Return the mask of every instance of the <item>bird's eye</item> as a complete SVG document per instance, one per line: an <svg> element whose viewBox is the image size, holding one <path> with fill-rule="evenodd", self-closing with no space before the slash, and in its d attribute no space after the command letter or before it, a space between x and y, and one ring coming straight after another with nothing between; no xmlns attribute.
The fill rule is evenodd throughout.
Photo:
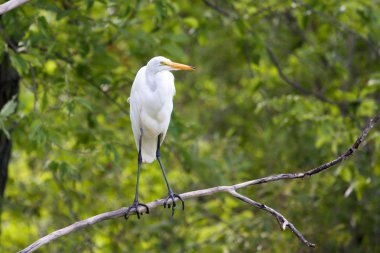
<svg viewBox="0 0 380 253"><path fill-rule="evenodd" d="M163 66L168 65L163 61L161 61L160 64L160 66Z"/></svg>

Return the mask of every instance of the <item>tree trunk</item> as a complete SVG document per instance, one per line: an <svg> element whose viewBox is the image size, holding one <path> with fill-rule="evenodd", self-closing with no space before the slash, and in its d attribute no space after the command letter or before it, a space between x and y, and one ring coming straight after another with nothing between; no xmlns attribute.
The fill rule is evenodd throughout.
<svg viewBox="0 0 380 253"><path fill-rule="evenodd" d="M11 100L14 95L18 95L19 87L19 81L20 77L16 70L11 66L10 59L8 53L4 53L2 61L0 63L0 109L10 100ZM0 130L0 215L2 208L2 202L4 197L7 179L8 177L8 167L11 155L12 140L7 138L4 133Z"/></svg>

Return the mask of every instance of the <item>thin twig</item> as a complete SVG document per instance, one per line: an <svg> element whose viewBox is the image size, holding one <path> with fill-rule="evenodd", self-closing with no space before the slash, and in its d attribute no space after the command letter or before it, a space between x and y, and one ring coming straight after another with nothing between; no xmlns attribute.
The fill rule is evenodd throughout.
<svg viewBox="0 0 380 253"><path fill-rule="evenodd" d="M203 0L203 1L206 5L210 7L221 14L226 17L230 17L230 14L226 11L217 5L207 0Z"/></svg>
<svg viewBox="0 0 380 253"><path fill-rule="evenodd" d="M273 64L274 64L281 79L291 86L300 93L304 95L312 95L318 99L324 102L331 104L338 105L337 103L325 97L319 93L313 92L308 90L303 87L299 83L289 79L284 73L280 64L277 58L269 47L266 47L267 52Z"/></svg>
<svg viewBox="0 0 380 253"><path fill-rule="evenodd" d="M75 154L76 155L85 156L89 156L91 153L96 152L97 152L97 150L87 151L88 150L84 151L75 149L72 149L66 148L57 143L58 142L51 141L51 145L52 144L56 146L61 150L66 152Z"/></svg>
<svg viewBox="0 0 380 253"><path fill-rule="evenodd" d="M289 179L303 178L307 176L311 176L338 164L343 161L347 159L355 153L359 147L370 131L380 119L380 113L379 113L369 121L365 127L361 134L356 140L354 144L346 151L342 154L333 160L312 169L308 171L300 173L295 173L279 174L266 177L249 181L235 185L235 189L238 189L253 185L262 184L266 183L280 180Z"/></svg>
<svg viewBox="0 0 380 253"><path fill-rule="evenodd" d="M380 120L380 112L367 122L367 124L361 134L347 151L335 159L305 172L298 173L278 174L229 186L219 186L211 188L193 191L181 194L179 195L184 199L197 198L203 196L213 195L219 192L226 192L243 201L269 213L275 217L284 231L287 227L306 245L309 247L314 247L315 245L307 240L305 238L284 216L277 211L265 205L255 201L243 195L236 192L236 190L249 186L287 179L295 179L313 175L323 171L351 157L359 147L367 136L369 132ZM118 218L119 217L124 216L129 207L124 207L120 209L100 214L81 221L76 222L64 228L55 231L41 238L21 251L19 253L27 253L32 252L44 245L60 237L108 219ZM146 204L151 210L164 204L164 199L161 199ZM137 211L141 213L146 210L141 207ZM131 210L130 214L136 214L136 210ZM167 201L169 205L171 200Z"/></svg>
<svg viewBox="0 0 380 253"><path fill-rule="evenodd" d="M282 214L270 207L255 201L243 195L236 192L237 191L231 190L233 191L229 191L231 195L247 203L265 211L271 214L276 218L280 225L282 230L285 230L287 226L299 239L302 242L309 247L315 247L315 244L312 243L307 240L302 234L302 233L297 230L295 226L286 219Z"/></svg>
<svg viewBox="0 0 380 253"><path fill-rule="evenodd" d="M89 78L83 77L83 79L89 83L92 86L105 96L106 98L107 99L119 108L124 114L129 115L129 111L126 109L124 108L127 107L119 103L113 98L111 96L109 93L104 91L101 87L97 85L91 80Z"/></svg>
<svg viewBox="0 0 380 253"><path fill-rule="evenodd" d="M19 50L17 45L15 45L15 44L11 39L7 33L4 27L2 17L0 14L0 32L5 42L7 43L8 47L10 47L14 52L18 52Z"/></svg>

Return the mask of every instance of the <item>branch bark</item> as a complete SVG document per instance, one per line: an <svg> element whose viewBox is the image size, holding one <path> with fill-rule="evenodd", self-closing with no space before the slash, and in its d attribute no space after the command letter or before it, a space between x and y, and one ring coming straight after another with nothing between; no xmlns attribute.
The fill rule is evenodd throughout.
<svg viewBox="0 0 380 253"><path fill-rule="evenodd" d="M30 0L10 0L5 3L0 5L0 15L1 15L15 8L16 8L21 5L29 1Z"/></svg>
<svg viewBox="0 0 380 253"><path fill-rule="evenodd" d="M307 171L298 173L290 173L273 175L229 186L219 186L211 188L187 192L179 195L184 199L197 198L203 196L213 195L220 192L225 192L244 202L269 213L275 217L282 230L284 230L288 227L302 243L309 247L315 247L315 245L307 240L298 229L280 213L272 208L261 203L255 201L237 192L238 189L244 188L249 186L287 179L296 179L314 175L334 166L351 157L358 149L370 131L380 120L380 112L369 121L360 135L349 149L333 160ZM103 213L74 223L64 228L55 231L41 238L21 251L19 253L27 253L32 252L44 245L58 238L108 219L118 218L124 215L128 208L129 207L124 207L117 210ZM160 199L147 204L150 210L152 210L157 207L163 205L164 200ZM132 210L129 214L136 214L136 211L143 213L145 209L141 207L137 210ZM171 204L169 199L168 204Z"/></svg>

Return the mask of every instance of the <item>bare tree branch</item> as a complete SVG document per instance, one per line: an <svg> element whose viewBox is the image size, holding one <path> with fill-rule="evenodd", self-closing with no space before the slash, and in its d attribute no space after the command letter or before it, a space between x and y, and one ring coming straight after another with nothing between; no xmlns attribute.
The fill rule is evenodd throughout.
<svg viewBox="0 0 380 253"><path fill-rule="evenodd" d="M253 200L243 195L238 193L234 190L230 190L229 193L240 200L241 200L247 203L272 214L277 220L280 225L281 229L285 230L287 226L299 239L299 240L305 244L309 247L315 247L315 244L314 244L310 242L297 230L295 226L291 223L280 213L272 208L260 203Z"/></svg>
<svg viewBox="0 0 380 253"><path fill-rule="evenodd" d="M95 84L95 82L86 77L83 77L83 79L89 83L89 84L95 88L101 93L111 102L119 108L124 114L129 115L129 111L126 109L124 108L127 107L117 102L110 94L105 91L99 86Z"/></svg>
<svg viewBox="0 0 380 253"><path fill-rule="evenodd" d="M230 14L226 11L217 5L207 0L203 0L203 1L206 5L210 7L221 14L226 17L230 17Z"/></svg>
<svg viewBox="0 0 380 253"><path fill-rule="evenodd" d="M380 120L380 112L369 121L360 135L349 149L333 160L305 172L281 174L273 175L262 178L240 183L230 186L219 186L211 188L187 192L179 195L184 199L197 198L203 196L213 195L219 192L226 192L240 200L267 212L274 216L280 225L282 230L285 230L287 226L298 238L302 242L309 247L314 247L315 245L307 240L296 228L293 224L288 221L282 214L270 207L255 201L237 192L236 190L253 185L262 184L281 180L302 178L316 174L342 162L350 157L355 153L370 131ZM117 218L123 216L129 207L124 207L117 210L104 213L74 223L64 228L55 231L41 238L21 251L19 253L27 253L32 252L44 245L60 237L71 233L100 222L109 219ZM163 205L164 201L165 200L161 199L146 204L152 210L157 207ZM136 211L142 213L145 209L141 207L138 210L131 210L130 214L136 214ZM169 199L168 204L171 204Z"/></svg>
<svg viewBox="0 0 380 253"><path fill-rule="evenodd" d="M16 8L21 5L29 1L30 0L10 0L5 3L0 5L0 15L1 15L15 8Z"/></svg>
<svg viewBox="0 0 380 253"><path fill-rule="evenodd" d="M270 59L275 66L279 75L280 75L281 79L287 83L300 93L304 95L312 95L318 99L324 102L331 104L337 105L339 104L323 96L322 94L310 91L306 89L300 84L290 79L285 75L281 66L277 58L269 47L265 47L268 53Z"/></svg>
<svg viewBox="0 0 380 253"><path fill-rule="evenodd" d="M220 192L226 192L239 199L249 204L272 214L277 219L283 231L287 227L305 244L310 247L314 247L314 244L306 240L302 234L296 229L294 225L287 220L283 215L270 207L255 201L243 195L236 192L236 189L244 187L236 185L230 186L219 186L211 188L187 192L179 195L184 199L197 198L199 197L213 195ZM108 219L118 218L125 215L128 208L124 207L117 210L103 213L74 223L64 228L55 231L43 237L19 252L20 253L27 253L35 251L40 247L60 237L82 229ZM146 204L149 208L151 210L163 205L165 199L160 199ZM145 210L145 208L139 206L138 211L142 216ZM136 215L136 210L132 209L129 214L132 215ZM171 200L169 200L167 204L171 204ZM178 201L177 197L174 201Z"/></svg>

